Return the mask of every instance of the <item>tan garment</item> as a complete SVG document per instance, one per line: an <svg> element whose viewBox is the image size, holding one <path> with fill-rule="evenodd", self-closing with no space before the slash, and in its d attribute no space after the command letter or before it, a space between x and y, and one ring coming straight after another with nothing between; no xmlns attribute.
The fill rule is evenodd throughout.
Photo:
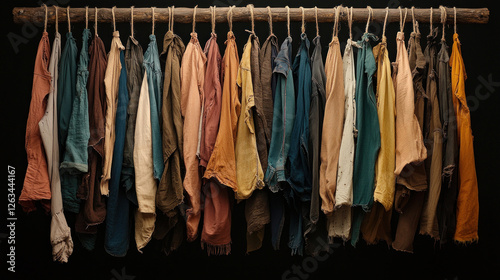
<svg viewBox="0 0 500 280"><path fill-rule="evenodd" d="M183 186L189 197L189 209L186 210L187 222L187 241L193 241L198 236L198 227L201 216L201 175L199 171L199 161L197 154L199 143L200 121L201 115L202 101L204 97L203 91L206 62L206 57L198 41L197 34L193 32L191 35L191 39L186 48L181 63L181 113L184 119L183 130L183 154L186 171Z"/></svg>
<svg viewBox="0 0 500 280"><path fill-rule="evenodd" d="M152 148L151 116L150 105L149 90L147 78L147 74L145 72L141 88L138 106L136 122L134 153L134 160L136 184L136 191L138 204L138 208L135 215L135 238L137 247L139 251L150 241L154 229L156 216L155 197L157 189L157 182L154 177L153 171Z"/></svg>
<svg viewBox="0 0 500 280"><path fill-rule="evenodd" d="M241 89L241 103L242 109L238 121L238 128L235 147L237 184L238 188L235 194L236 199L240 200L249 198L255 189L262 189L264 186L264 175L258 153L257 148L255 129L254 122L253 107L255 106L252 79L250 69L251 37L250 36L244 49L238 72L237 82Z"/></svg>
<svg viewBox="0 0 500 280"><path fill-rule="evenodd" d="M344 87L343 64L338 37L334 36L329 45L329 49L325 63L326 85L326 100L323 124L321 148L320 183L320 195L322 200L321 209L325 214L329 214L334 210L335 200L335 194L337 183L337 172L342 135L344 123L344 114L345 100Z"/></svg>
<svg viewBox="0 0 500 280"><path fill-rule="evenodd" d="M111 169L115 138L115 117L116 119L118 89L119 79L122 66L120 60L120 52L125 49L121 42L119 35L119 31L114 31L110 51L108 55L107 66L104 81L106 89L106 105L105 130L104 151L103 162L104 160L102 178L100 183L101 193L103 195L109 195L109 181L111 177Z"/></svg>
<svg viewBox="0 0 500 280"><path fill-rule="evenodd" d="M397 55L395 64L397 68L395 72L394 86L396 95L396 163L394 172L396 176L400 175L404 167L408 164L422 162L427 156L427 151L423 143L423 138L417 118L415 115L414 94L412 75L409 64L408 57L404 41L404 32L397 32Z"/></svg>

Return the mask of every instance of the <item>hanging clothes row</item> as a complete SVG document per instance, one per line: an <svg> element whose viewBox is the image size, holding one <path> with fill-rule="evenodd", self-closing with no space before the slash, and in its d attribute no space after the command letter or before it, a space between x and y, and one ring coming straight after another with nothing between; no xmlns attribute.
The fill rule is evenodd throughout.
<svg viewBox="0 0 500 280"><path fill-rule="evenodd" d="M317 254L338 238L356 245L360 238L372 245L382 240L398 251L412 252L414 236L418 233L440 241L472 242L478 239L478 191L469 111L465 99L465 71L456 26L451 57L445 39L446 11L441 7L443 28L441 42L431 24L425 51L420 46L421 32L411 9L413 29L406 48L404 30L408 9L400 9L400 32L396 35L397 55L391 71L385 32L388 13L387 8L381 42L372 47L380 38L368 32L373 11L370 7L365 33L359 41L352 40L352 8L336 7L332 38L326 59L323 63L317 19L312 55L303 19L299 48L293 58L289 14L287 20L288 35L280 47L272 29L272 14L268 8L270 32L262 47L254 30L253 6L249 5L252 26L240 60L232 25L232 6L228 12L229 31L222 56L215 31L215 7L212 7L212 32L203 49L196 34L196 6L190 41L186 46L174 32L172 19L163 40L163 51L159 53L153 24L148 47L144 53L133 32L133 7L131 11L131 35L124 46L114 24L113 38L107 56L95 22L95 33L89 48L90 32L87 19L79 59L75 40L72 36L69 18L66 44L61 52L57 21L51 55L46 24L35 62L35 75L26 133L27 171L19 202L26 212L35 211L37 201L52 215L51 240L54 261L67 262L73 250L73 239L76 235L85 249L95 249L99 225L104 223L104 248L112 256L126 256L132 236L139 252L153 239L159 241L166 255L178 249L184 240L192 242L198 239L209 255L225 255L231 252L231 213L235 203L244 204L247 253L261 248L268 227L273 248L280 249L284 225L288 223L288 246L292 254ZM338 35L340 11L348 14L349 36L342 56ZM76 224L68 226L64 214L76 215ZM398 225L391 229L391 220L395 217ZM169 7L169 18L173 17L174 9Z"/></svg>

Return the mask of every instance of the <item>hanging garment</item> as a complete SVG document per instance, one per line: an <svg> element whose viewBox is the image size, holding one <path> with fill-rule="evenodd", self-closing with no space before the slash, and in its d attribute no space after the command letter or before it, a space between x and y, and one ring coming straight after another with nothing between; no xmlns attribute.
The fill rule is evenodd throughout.
<svg viewBox="0 0 500 280"><path fill-rule="evenodd" d="M448 48L445 40L441 40L441 47L438 56L438 97L443 133L443 173L442 190L440 194L437 213L440 239L440 243L443 244L454 237L456 225L456 209L458 186L458 173L456 169L458 162L458 150L457 133L456 116L454 111L452 98L451 73L449 61Z"/></svg>
<svg viewBox="0 0 500 280"><path fill-rule="evenodd" d="M133 156L134 146L134 136L135 132L139 98L144 72L142 65L143 63L143 49L136 39L129 35L126 46L125 53L125 65L127 73L127 87L129 95L129 101L127 109L127 121L123 157L123 163L121 177L121 183L125 189L127 196L132 203L137 206L137 197L135 187L135 176Z"/></svg>
<svg viewBox="0 0 500 280"><path fill-rule="evenodd" d="M387 38L383 35L382 42L373 48L374 57L377 63L377 89L376 93L377 101L377 109L380 133L380 149L375 166L375 177L374 204L370 212L365 215L361 228L363 239L369 244L373 244L381 240L385 240L389 246L392 242L391 229L390 225L395 189L395 178L394 174L395 162L395 96L394 87L391 75L391 66L388 54L387 45Z"/></svg>
<svg viewBox="0 0 500 280"><path fill-rule="evenodd" d="M470 112L467 104L465 90L465 82L467 76L461 52L461 44L457 33L454 33L452 52L450 59L453 101L456 116L459 153L458 195L457 199L456 216L456 228L454 236L454 240L464 243L478 241L478 226L479 212L478 187L475 164L473 144L473 138L470 117Z"/></svg>
<svg viewBox="0 0 500 280"><path fill-rule="evenodd" d="M89 164L88 171L83 177L83 182L79 187L77 193L77 197L83 200L80 210L75 222L75 231L79 234L79 238L83 245L88 251L94 248L97 236L97 225L101 224L104 220L106 215L106 206L105 197L101 195L99 184L102 173L102 156L104 152L105 120L105 88L104 81L106 66L107 65L105 48L103 43L99 36L95 35L90 47L89 74L87 89L88 91L89 115L89 124L90 138L88 144L88 160Z"/></svg>
<svg viewBox="0 0 500 280"><path fill-rule="evenodd" d="M311 56L311 66L312 72L311 83L311 99L308 119L309 123L309 130L308 147L309 153L308 164L310 168L311 184L311 200L303 203L302 211L304 218L304 230L305 248L306 254L314 255L328 248L323 248L318 239L326 240L326 230L324 216L320 216L320 211L321 205L319 192L320 162L321 145L323 121L326 100L325 89L326 75L321 52L322 52L321 44L319 34L313 39L314 49Z"/></svg>
<svg viewBox="0 0 500 280"><path fill-rule="evenodd" d="M78 213L80 208L80 201L77 197L78 186L81 182L82 177L88 170L88 144L90 136L87 87L87 83L89 75L88 66L89 58L88 45L88 41L91 36L90 29L84 29L82 37L82 47L77 68L76 87L76 93L73 100L71 114L69 122L68 131L63 159L60 165L60 171L62 175L61 181L66 183L62 189L62 196L64 208L67 211Z"/></svg>
<svg viewBox="0 0 500 280"><path fill-rule="evenodd" d="M216 34L212 33L210 38L205 45L204 53L207 58L207 65L205 74L204 89L204 107L202 119L203 124L202 129L200 153L200 167L203 174L213 152L219 127L221 112L222 87L221 84L221 57ZM202 248L207 247L208 254L225 255L229 254L231 249L230 244L230 214L228 192L227 187L220 185L215 178L203 179L202 185L202 191L204 195L204 220L201 238L201 242Z"/></svg>
<svg viewBox="0 0 500 280"><path fill-rule="evenodd" d="M119 31L114 31L110 49L107 58L107 66L104 80L106 91L106 115L105 119L106 123L105 128L105 135L102 178L101 177L100 186L102 195L109 196L109 181L111 177L111 173L114 145L116 137L115 125L116 119L118 98L119 82L121 70L122 66L120 62L120 54L124 47L121 42L119 35Z"/></svg>
<svg viewBox="0 0 500 280"><path fill-rule="evenodd" d="M181 61L185 48L181 38L170 30L164 35L163 46L163 50L160 56L161 62L165 63L164 69L163 98L161 114L162 118L162 131L163 155L165 166L156 194L156 207L162 212L157 217L155 228L154 237L163 240L163 246L162 250L167 254L177 249L182 242L184 235L184 224L180 222L181 214L178 207L182 202L184 197L183 193L181 164L182 142L181 89L181 83L180 71Z"/></svg>
<svg viewBox="0 0 500 280"><path fill-rule="evenodd" d="M221 68L221 76L223 77L221 114L220 118L219 129L213 151L209 161L204 175L204 179L215 178L221 184L231 188L237 192L236 175L235 150L235 146L237 130L238 117L240 113L241 106L238 95L238 87L236 82L239 64L238 53L234 35L231 31L227 33L226 48L223 58L223 65Z"/></svg>
<svg viewBox="0 0 500 280"><path fill-rule="evenodd" d="M335 196L337 181L337 174L344 119L345 99L343 69L343 64L338 37L335 35L330 43L325 63L326 85L326 100L321 147L320 184L320 195L322 199L321 207L324 213L330 216L334 209L335 203Z"/></svg>
<svg viewBox="0 0 500 280"><path fill-rule="evenodd" d="M353 206L359 206L354 209L354 213L351 237L351 243L354 247L359 238L359 232L363 218L365 212L369 211L373 203L373 197L375 173L375 165L380 145L380 134L378 117L377 112L377 105L374 92L372 79L376 69L375 61L370 43L370 40L378 41L378 38L370 33L365 33L360 41L357 42L361 47L358 53L358 58L356 70L356 90L355 94L356 106L356 127L358 131L357 138L353 171Z"/></svg>
<svg viewBox="0 0 500 280"><path fill-rule="evenodd" d="M272 117L272 98L271 94L263 95L263 89L261 77L260 52L260 43L258 38L255 34L251 34L250 68L252 80L252 85L254 93L254 98L255 106L251 109L253 110L255 131L258 155L263 170L267 170L268 151L270 140L270 130L266 118L270 113ZM255 190L252 195L245 202L245 214L247 225L247 253L261 248L264 237L264 226L270 222L269 201L268 190Z"/></svg>
<svg viewBox="0 0 500 280"><path fill-rule="evenodd" d="M344 240L348 240L350 236L351 224L351 209L353 193L353 176L355 143L355 139L357 132L355 125L356 121L356 106L354 97L356 88L355 69L353 47L360 47L355 42L348 38L345 49L343 59L344 92L345 96L344 113L344 120L341 144L339 154L339 160L337 174L337 186L335 194L335 209L328 225L328 235L331 237L339 237Z"/></svg>
<svg viewBox="0 0 500 280"><path fill-rule="evenodd" d="M437 241L439 238L439 233L438 222L436 213L438 201L441 192L442 172L442 150L443 146L442 129L439 110L440 110L437 92L437 54L438 40L436 27L427 37L427 45L424 52L426 63L427 78L426 81L426 94L428 97L426 108L425 117L424 138L427 146L428 156L425 163L429 186L426 192L419 225L419 234L428 235Z"/></svg>
<svg viewBox="0 0 500 280"><path fill-rule="evenodd" d="M394 241L391 246L396 250L408 252L413 252L413 242L417 229L423 205L424 195L424 191L428 188L426 172L424 162L420 161L412 163L405 166L397 179L397 183L394 206L395 210L400 213ZM414 113L418 122L414 132L414 138L409 138L404 141L418 139L417 147L421 149L424 155L423 159L427 158L427 151L423 144L423 132L425 102L424 98L428 99L422 84L426 66L425 59L422 52L420 42L420 33L417 27L413 29L408 44L408 62L413 78L413 90L415 97L410 95L403 96L398 93L398 99L407 98L414 102ZM398 75L400 75L399 71L403 71L405 64L398 64ZM401 83L397 84L399 91ZM399 117L401 111L396 115Z"/></svg>
<svg viewBox="0 0 500 280"><path fill-rule="evenodd" d="M274 61L276 65L273 69L273 72L277 77L275 92L271 141L268 157L268 166L265 175L265 180L266 184L272 192L270 204L272 206L271 213L271 233L272 245L275 250L279 249L281 235L284 223L284 199L281 191L286 180L285 161L288 155L295 114L295 94L291 64L292 38L288 36L281 46L279 53Z"/></svg>
<svg viewBox="0 0 500 280"><path fill-rule="evenodd" d="M219 129L213 150L208 163L203 180L217 180L218 184L211 184L210 192L211 198L205 197L205 220L202 235L203 242L216 245L227 245L222 247L229 250L223 250L223 253L229 252L231 240L231 204L229 198L229 188L237 191L236 178L235 147L238 117L240 113L240 103L238 95L238 87L236 82L239 64L238 53L234 35L230 30L227 35L226 48L222 61L221 74L222 84L223 82ZM206 222L212 220L212 222Z"/></svg>
<svg viewBox="0 0 500 280"><path fill-rule="evenodd" d="M181 113L184 118L183 133L183 151L186 173L183 183L184 189L187 193L189 197L189 207L186 211L187 221L187 241L193 241L198 236L198 228L201 216L201 180L199 168L199 162L197 154L199 139L200 118L202 109L202 101L204 97L204 81L206 62L206 57L201 47L197 37L197 33L192 32L190 41L187 46L184 54L182 58L181 73Z"/></svg>
<svg viewBox="0 0 500 280"><path fill-rule="evenodd" d="M127 87L127 79L124 55L124 51L119 49L120 69L116 108L115 135L116 139L114 143L113 155L109 185L109 194L107 202L106 229L104 244L105 249L110 255L117 256L125 256L128 250L129 244L129 201L126 195L126 189L120 186L120 177L123 161L123 153L126 128L126 118L129 99L129 95Z"/></svg>
<svg viewBox="0 0 500 280"><path fill-rule="evenodd" d="M263 44L260 53L260 61L262 92L263 97L266 100L263 105L264 107L264 112L267 123L267 128L269 137L267 145L268 147L268 160L269 158L269 152L272 139L271 138L273 122L273 115L275 94L278 74L273 72L273 70L276 66L276 62L275 60L279 52L278 39L274 34L270 34ZM274 249L278 249L279 245L279 241L284 221L284 196L280 193L275 193L271 192L269 195L269 206L271 229L272 242Z"/></svg>
<svg viewBox="0 0 500 280"><path fill-rule="evenodd" d="M59 173L59 157L57 105L57 92L58 70L58 65L61 54L61 38L60 33L56 32L52 48L52 52L50 56L49 69L52 78L51 83L50 93L48 94L46 112L38 124L47 160L48 173L50 181L52 198L51 199L51 211L50 238L53 260L63 263L67 262L69 257L73 251L73 244L70 227L67 224L63 209L63 202L61 192L61 185Z"/></svg>
<svg viewBox="0 0 500 280"><path fill-rule="evenodd" d="M241 200L249 198L255 189L262 189L264 186L262 166L258 155L255 131L253 108L255 104L250 67L250 57L252 40L250 35L248 40L244 47L242 58L240 62L240 66L238 70L237 83L241 90L241 110L238 123L235 148L236 166L237 190L235 193L235 198Z"/></svg>

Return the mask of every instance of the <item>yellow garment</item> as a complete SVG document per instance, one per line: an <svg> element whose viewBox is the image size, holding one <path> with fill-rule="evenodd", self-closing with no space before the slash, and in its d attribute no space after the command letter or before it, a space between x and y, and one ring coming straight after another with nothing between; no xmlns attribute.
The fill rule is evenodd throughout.
<svg viewBox="0 0 500 280"><path fill-rule="evenodd" d="M473 138L470 119L470 112L467 104L465 90L465 81L467 77L463 60L461 53L461 44L456 33L452 36L454 41L450 58L451 73L453 100L456 115L459 152L459 173L458 192L456 216L456 227L454 239L459 242L470 242L478 240L478 224L479 212L478 187L473 146Z"/></svg>
<svg viewBox="0 0 500 280"><path fill-rule="evenodd" d="M137 248L140 251L150 240L154 229L156 217L155 198L157 187L157 183L154 177L153 171L152 148L152 140L150 108L149 89L147 79L147 75L145 72L142 84L140 94L137 112L136 127L134 138L135 141L133 154L136 190L138 205L135 216L135 237Z"/></svg>
<svg viewBox="0 0 500 280"><path fill-rule="evenodd" d="M264 187L264 176L260 160L258 155L252 107L255 107L254 96L250 66L251 40L251 35L244 47L244 49L238 72L237 83L241 88L241 109L240 116L238 120L238 126L235 149L236 163L237 190L234 197L239 200L249 198L256 188L261 189Z"/></svg>
<svg viewBox="0 0 500 280"><path fill-rule="evenodd" d="M395 165L395 93L393 83L391 76L391 66L386 47L386 37L384 36L381 43L373 48L374 55L376 59L378 67L377 72L377 110L379 121L381 140L381 145L375 168L375 180L374 201L381 203L387 211L391 209L393 204L395 188L395 177L394 173Z"/></svg>
<svg viewBox="0 0 500 280"><path fill-rule="evenodd" d="M111 171L115 137L115 121L118 99L119 78L122 67L120 60L120 52L125 49L119 37L119 31L114 31L110 51L108 55L107 66L104 81L106 92L106 106L105 129L104 148L102 178L100 183L101 195L109 195L109 181L111 177Z"/></svg>

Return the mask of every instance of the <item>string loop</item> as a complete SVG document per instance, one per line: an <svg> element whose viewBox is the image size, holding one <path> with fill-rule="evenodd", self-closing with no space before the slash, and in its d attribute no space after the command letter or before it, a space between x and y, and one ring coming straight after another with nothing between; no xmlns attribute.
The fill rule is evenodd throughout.
<svg viewBox="0 0 500 280"><path fill-rule="evenodd" d="M319 31L318 16L318 10L316 5L314 8L315 13L315 17L316 31L316 36L319 36Z"/></svg>
<svg viewBox="0 0 500 280"><path fill-rule="evenodd" d="M447 12L445 7L444 6L440 6L441 14L442 32L442 41L445 41L445 29L447 18Z"/></svg>
<svg viewBox="0 0 500 280"><path fill-rule="evenodd" d="M210 7L211 13L211 22L212 30L212 34L215 34L215 30L216 18L215 19L216 15L216 6L212 6Z"/></svg>
<svg viewBox="0 0 500 280"><path fill-rule="evenodd" d="M371 16L373 13L373 11L371 7L369 6L367 6L368 12L368 17L366 26L365 33L368 33L370 22Z"/></svg>
<svg viewBox="0 0 500 280"><path fill-rule="evenodd" d="M383 29L382 38L386 37L385 36L386 26L388 17L389 9L387 6L385 10L386 10L386 12L384 22Z"/></svg>
<svg viewBox="0 0 500 280"><path fill-rule="evenodd" d="M401 7L398 7L398 8L400 12L400 32L403 32L404 30L404 25L406 21L407 15L407 8L405 8L405 15L403 20L402 11Z"/></svg>
<svg viewBox="0 0 500 280"><path fill-rule="evenodd" d="M232 32L232 20L233 14L232 10L233 10L235 6L233 5L234 6L230 6L228 11L227 14L227 18L229 27L229 31Z"/></svg>
<svg viewBox="0 0 500 280"><path fill-rule="evenodd" d="M198 5L196 5L193 10L193 16L192 29L192 33L195 33L196 17L196 13Z"/></svg>
<svg viewBox="0 0 500 280"><path fill-rule="evenodd" d="M130 17L131 15L131 20L130 24L131 28L131 37L134 38L134 6L131 6L131 13Z"/></svg>
<svg viewBox="0 0 500 280"><path fill-rule="evenodd" d="M112 9L112 14L113 28L114 33L116 30L115 16L115 12L116 6L113 6Z"/></svg>
<svg viewBox="0 0 500 280"><path fill-rule="evenodd" d="M98 37L97 26L98 28L98 8L96 7L94 8L95 12L95 23L94 27L95 31L95 36Z"/></svg>
<svg viewBox="0 0 500 280"><path fill-rule="evenodd" d="M334 7L334 24L332 38L333 41L333 38L338 36L338 27L340 11L341 7Z"/></svg>
<svg viewBox="0 0 500 280"><path fill-rule="evenodd" d="M58 6L54 6L55 12L55 28L56 34L59 33L58 28L58 8L59 8Z"/></svg>
<svg viewBox="0 0 500 280"><path fill-rule="evenodd" d="M416 21L414 15L414 6L412 6L411 9L412 16L413 32L416 32Z"/></svg>
<svg viewBox="0 0 500 280"><path fill-rule="evenodd" d="M255 35L254 26L254 13L253 8L254 8L253 4L248 4L247 7L248 8L250 12L251 22L251 33Z"/></svg>
<svg viewBox="0 0 500 280"><path fill-rule="evenodd" d="M68 32L71 32L71 28L70 17L70 6L67 6L67 12L66 10L68 25Z"/></svg>
<svg viewBox="0 0 500 280"><path fill-rule="evenodd" d="M456 11L456 7L453 7L454 11L454 32L456 35L457 31L457 27L456 20L457 16Z"/></svg>
<svg viewBox="0 0 500 280"><path fill-rule="evenodd" d="M86 9L85 22L85 29L88 29L88 6L86 6L85 9Z"/></svg>
<svg viewBox="0 0 500 280"><path fill-rule="evenodd" d="M44 6L45 10L44 28L44 32L48 31L47 30L48 13L48 9L46 4L44 3L45 4L41 4Z"/></svg>
<svg viewBox="0 0 500 280"><path fill-rule="evenodd" d="M301 8L302 17L301 32L301 33L305 33L305 22L304 13L304 9L301 5L300 10Z"/></svg>
<svg viewBox="0 0 500 280"><path fill-rule="evenodd" d="M173 32L175 17L175 6L172 6L171 9L171 23L169 24L170 28L171 31ZM170 16L169 18L169 23L170 21Z"/></svg>
<svg viewBox="0 0 500 280"><path fill-rule="evenodd" d="M152 35L154 35L155 21L155 7L151 7L152 13Z"/></svg>
<svg viewBox="0 0 500 280"><path fill-rule="evenodd" d="M290 11L289 6L285 6L285 7L287 11L287 31L288 37L291 37L290 32Z"/></svg>
<svg viewBox="0 0 500 280"><path fill-rule="evenodd" d="M267 7L268 13L268 18L270 33L270 35L274 35L273 33L272 18L272 14L271 9L268 5Z"/></svg>
<svg viewBox="0 0 500 280"><path fill-rule="evenodd" d="M353 14L353 7L351 6L349 10L348 8L348 21L349 33L349 37L352 41L352 30Z"/></svg>
<svg viewBox="0 0 500 280"><path fill-rule="evenodd" d="M429 19L430 23L430 31L432 34L433 26L433 9L434 8L430 7L430 21Z"/></svg>

